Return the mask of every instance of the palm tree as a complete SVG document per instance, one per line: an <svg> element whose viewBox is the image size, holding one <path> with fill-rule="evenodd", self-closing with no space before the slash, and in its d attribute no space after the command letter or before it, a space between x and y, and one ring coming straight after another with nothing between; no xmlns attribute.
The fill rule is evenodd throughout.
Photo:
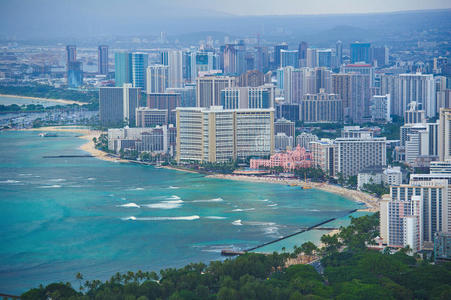
<svg viewBox="0 0 451 300"><path fill-rule="evenodd" d="M83 277L83 276L79 271L76 275L76 278L79 282L79 287L80 285L79 290L82 291L83 289L82 283Z"/></svg>

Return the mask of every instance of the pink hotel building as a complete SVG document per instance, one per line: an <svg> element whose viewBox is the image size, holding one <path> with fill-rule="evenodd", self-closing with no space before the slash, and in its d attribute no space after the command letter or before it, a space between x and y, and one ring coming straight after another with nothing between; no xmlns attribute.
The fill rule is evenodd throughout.
<svg viewBox="0 0 451 300"><path fill-rule="evenodd" d="M289 150L271 155L270 159L250 159L250 169L257 169L261 167L271 168L274 167L283 167L284 171L292 171L297 168L307 168L312 167L313 163L313 157L311 153L306 151L306 150L298 145L295 149L291 151Z"/></svg>

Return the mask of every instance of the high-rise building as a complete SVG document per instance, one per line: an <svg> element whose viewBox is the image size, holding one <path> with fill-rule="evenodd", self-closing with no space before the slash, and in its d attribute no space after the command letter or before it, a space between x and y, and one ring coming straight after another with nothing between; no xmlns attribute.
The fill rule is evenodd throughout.
<svg viewBox="0 0 451 300"><path fill-rule="evenodd" d="M374 68L369 64L346 64L348 65L343 65L341 68L341 73L356 73L366 75L368 75L370 80L370 87L373 87L375 81L374 78Z"/></svg>
<svg viewBox="0 0 451 300"><path fill-rule="evenodd" d="M141 88L143 91L146 87L146 72L148 64L148 54L144 53L141 53L135 52L131 54L131 81L133 85L133 87L137 88Z"/></svg>
<svg viewBox="0 0 451 300"><path fill-rule="evenodd" d="M300 103L300 121L307 123L334 122L342 122L343 118L343 114L342 101L337 94L329 94L324 91L324 89L320 89L320 93L314 94L305 94L303 98Z"/></svg>
<svg viewBox="0 0 451 300"><path fill-rule="evenodd" d="M448 231L449 227L448 198L449 188L448 180L444 179L432 179L420 175L429 175L427 174L419 174L420 176L411 181L409 185L392 186L390 194L391 200L389 203L399 201L405 203L414 202L415 198L419 201L418 205L420 209L418 215L420 221L418 225L419 239L419 247L413 249L432 249L434 236L436 232ZM395 234L397 227L388 225L388 245L399 245L398 242L392 241L390 237L391 233ZM396 211L402 213L403 208L392 211L392 215L396 218ZM384 215L382 204L381 206L381 216ZM388 215L391 215L389 210Z"/></svg>
<svg viewBox="0 0 451 300"><path fill-rule="evenodd" d="M402 116L402 114L399 110L399 104L398 95L399 83L398 85L399 77L396 75L382 74L380 77L380 94L383 95L390 94L391 105L390 110L392 115Z"/></svg>
<svg viewBox="0 0 451 300"><path fill-rule="evenodd" d="M299 104L280 104L276 106L276 115L278 119L283 118L294 122L299 121Z"/></svg>
<svg viewBox="0 0 451 300"><path fill-rule="evenodd" d="M370 101L370 110L371 118L372 122L389 122L391 121L390 112L390 94L386 94L388 95L373 95Z"/></svg>
<svg viewBox="0 0 451 300"><path fill-rule="evenodd" d="M196 107L196 85L194 84L187 84L182 88L170 88L166 89L166 93L175 93L180 94L181 98L180 106L183 107Z"/></svg>
<svg viewBox="0 0 451 300"><path fill-rule="evenodd" d="M147 67L146 86L146 94L153 93L164 93L168 87L168 66L162 65L151 65Z"/></svg>
<svg viewBox="0 0 451 300"><path fill-rule="evenodd" d="M298 48L299 57L300 61L302 59L306 59L307 57L307 55L308 43L304 41L301 41Z"/></svg>
<svg viewBox="0 0 451 300"><path fill-rule="evenodd" d="M335 146L333 140L327 139L323 139L319 140L314 140L309 143L309 150L311 151L313 158L313 166L321 168L324 172L330 176L335 176L336 174L334 173L336 168L335 165Z"/></svg>
<svg viewBox="0 0 451 300"><path fill-rule="evenodd" d="M154 109L146 107L140 107L136 109L136 127L154 127L160 125L167 125L168 123L168 110L166 109Z"/></svg>
<svg viewBox="0 0 451 300"><path fill-rule="evenodd" d="M67 78L67 82L68 86L72 88L76 88L82 86L83 84L83 75L82 62L80 61L73 61L75 62L70 62L68 65Z"/></svg>
<svg viewBox="0 0 451 300"><path fill-rule="evenodd" d="M223 55L224 61L223 70L225 74L234 74L238 72L237 61L237 51L235 47L235 45L230 44L226 44L228 45L225 45L223 51Z"/></svg>
<svg viewBox="0 0 451 300"><path fill-rule="evenodd" d="M274 93L272 87L267 87L263 86L261 87L230 87L226 88L221 91L221 101L220 105L227 109L252 108L272 108L274 100Z"/></svg>
<svg viewBox="0 0 451 300"><path fill-rule="evenodd" d="M316 51L317 61L317 66L320 67L325 67L330 68L332 65L332 50L330 49L319 49Z"/></svg>
<svg viewBox="0 0 451 300"><path fill-rule="evenodd" d="M178 50L167 51L167 56L168 74L169 78L168 85L169 88L181 88L183 85L183 72L182 55L182 51Z"/></svg>
<svg viewBox="0 0 451 300"><path fill-rule="evenodd" d="M256 49L255 58L255 69L263 73L264 73L268 72L269 68L270 60L270 56L267 47L258 46L258 47L254 48Z"/></svg>
<svg viewBox="0 0 451 300"><path fill-rule="evenodd" d="M236 75L240 75L246 72L247 70L248 62L250 63L250 67L253 68L252 64L250 61L253 59L248 60L246 59L247 55L246 48L244 41L245 40L240 40L236 46Z"/></svg>
<svg viewBox="0 0 451 300"><path fill-rule="evenodd" d="M244 73L239 76L237 81L237 85L241 87L256 87L264 85L265 81L265 77L263 73L257 70L252 70L245 73Z"/></svg>
<svg viewBox="0 0 451 300"><path fill-rule="evenodd" d="M192 161L205 162L226 162L237 159L243 159L254 156L266 156L272 154L274 150L274 109L248 109L226 110L219 106L213 106L209 108L177 108L177 129L176 158L178 162Z"/></svg>
<svg viewBox="0 0 451 300"><path fill-rule="evenodd" d="M281 49L280 52L280 67L284 67L291 66L295 68L298 68L299 66L299 59L298 50L287 50Z"/></svg>
<svg viewBox="0 0 451 300"><path fill-rule="evenodd" d="M389 195L385 195L380 202L380 235L384 244L393 247L402 248L409 246L414 252L421 250L422 246L422 226L421 221L422 201L421 196L414 194L409 200L401 199L392 199Z"/></svg>
<svg viewBox="0 0 451 300"><path fill-rule="evenodd" d="M340 40L336 42L336 66L338 67L342 65L343 59L343 44Z"/></svg>
<svg viewBox="0 0 451 300"><path fill-rule="evenodd" d="M300 102L305 94L314 94L319 93L322 88L329 94L331 91L331 71L325 68L304 68L296 69L292 67L286 67L278 70L278 80L282 82L281 86L284 92L284 98L286 103L300 103Z"/></svg>
<svg viewBox="0 0 451 300"><path fill-rule="evenodd" d="M338 94L343 101L343 111L345 120L349 120L358 123L364 122L370 119L369 102L370 104L370 80L369 76L355 73L345 74L340 73L338 74L332 74L332 90L334 94Z"/></svg>
<svg viewBox="0 0 451 300"><path fill-rule="evenodd" d="M175 109L180 106L181 102L181 95L177 93L151 93L147 95L147 107L154 109L164 109L168 111L168 122L171 124L175 124L176 120L174 119L176 114Z"/></svg>
<svg viewBox="0 0 451 300"><path fill-rule="evenodd" d="M109 71L109 64L108 53L109 47L105 45L102 45L98 46L98 73L103 75L107 75Z"/></svg>
<svg viewBox="0 0 451 300"><path fill-rule="evenodd" d="M133 88L131 84L124 84L123 87L103 87L99 89L99 110L100 124L104 127L109 127L129 125L133 126L136 122L136 108L139 107L140 95L140 88Z"/></svg>
<svg viewBox="0 0 451 300"><path fill-rule="evenodd" d="M69 64L70 63L75 62L77 59L76 50L76 46L74 45L67 45L66 48L66 65L68 68Z"/></svg>
<svg viewBox="0 0 451 300"><path fill-rule="evenodd" d="M371 50L372 63L376 62L377 66L377 67L381 67L385 66L389 64L389 51L388 47L384 46L380 46L382 47L372 47Z"/></svg>
<svg viewBox="0 0 451 300"><path fill-rule="evenodd" d="M405 111L404 116L404 124L409 124L426 123L425 111L422 109L420 107L415 101L408 103L408 109Z"/></svg>
<svg viewBox="0 0 451 300"><path fill-rule="evenodd" d="M355 43L351 43L350 48L351 59L351 63L359 63L357 62L371 63L371 59L370 50L371 45L370 43L366 43L354 42Z"/></svg>
<svg viewBox="0 0 451 300"><path fill-rule="evenodd" d="M131 53L125 52L116 52L115 55L115 83L116 87L123 87L124 84L128 83L132 83L132 64Z"/></svg>
<svg viewBox="0 0 451 300"><path fill-rule="evenodd" d="M295 137L295 122L290 121L283 118L282 118L275 121L274 126L274 132L275 134L282 133L289 137Z"/></svg>
<svg viewBox="0 0 451 300"><path fill-rule="evenodd" d="M451 109L445 108L441 108L439 115L439 120L438 143L438 149L439 161L443 161L451 159Z"/></svg>
<svg viewBox="0 0 451 300"><path fill-rule="evenodd" d="M432 74L425 74L418 73L414 74L399 74L397 105L398 105L397 112L402 116L408 107L408 104L413 101L421 105L422 109L424 109L427 117L435 117L438 112L436 110L435 86L434 79Z"/></svg>
<svg viewBox="0 0 451 300"><path fill-rule="evenodd" d="M451 233L449 232L436 232L434 238L434 258L435 262L439 262L441 261L446 262L451 260Z"/></svg>
<svg viewBox="0 0 451 300"><path fill-rule="evenodd" d="M310 150L310 142L314 142L319 140L318 136L315 135L307 132L303 132L297 136L296 139L296 146L300 145L298 146L305 148L306 150Z"/></svg>
<svg viewBox="0 0 451 300"><path fill-rule="evenodd" d="M186 82L194 82L198 76L200 72L210 72L216 69L220 69L219 62L219 56L213 52L201 50L202 51L186 51L182 52L182 79Z"/></svg>
<svg viewBox="0 0 451 300"><path fill-rule="evenodd" d="M274 46L274 65L276 68L280 66L281 66L281 50L288 50L288 45L285 43L284 43Z"/></svg>
<svg viewBox="0 0 451 300"><path fill-rule="evenodd" d="M235 86L235 78L226 76L204 76L197 78L197 88L196 97L197 95L196 106L199 107L205 107L216 106L220 105L221 97L221 90L226 88Z"/></svg>
<svg viewBox="0 0 451 300"><path fill-rule="evenodd" d="M76 45L66 45L66 71L67 85L72 88L76 88L83 85L83 76L82 61L77 61L76 50Z"/></svg>
<svg viewBox="0 0 451 300"><path fill-rule="evenodd" d="M335 174L341 173L346 178L350 176L356 175L363 169L372 166L386 166L386 138L374 138L367 136L363 136L360 138L337 138L335 141L336 148L335 149L336 170Z"/></svg>
<svg viewBox="0 0 451 300"><path fill-rule="evenodd" d="M306 51L306 67L308 67L312 68L317 67L318 60L317 57L317 50L313 48L308 48Z"/></svg>
<svg viewBox="0 0 451 300"><path fill-rule="evenodd" d="M293 142L294 138L292 136L288 136L284 133L282 132L278 132L280 133L276 133L274 138L275 142L275 149L278 151L285 151L292 148L293 146Z"/></svg>

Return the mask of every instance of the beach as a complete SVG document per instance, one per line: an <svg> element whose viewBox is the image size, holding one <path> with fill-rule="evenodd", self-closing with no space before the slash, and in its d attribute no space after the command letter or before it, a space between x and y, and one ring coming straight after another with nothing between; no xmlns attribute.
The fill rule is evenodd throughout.
<svg viewBox="0 0 451 300"><path fill-rule="evenodd" d="M83 134L78 137L87 141L87 142L80 146L79 149L85 151L99 159L106 161L115 162L129 162L128 160L122 159L111 155L105 152L95 148L95 145L92 138L98 138L104 132L97 130L93 130L85 128L75 128L72 126L49 126L47 127L32 128L26 129L21 129L21 131L27 131L50 132L69 132Z"/></svg>
<svg viewBox="0 0 451 300"><path fill-rule="evenodd" d="M216 174L212 175L208 175L207 177L233 180L242 181L257 182L278 184L291 185L307 185L313 188L332 193L337 194L357 202L363 203L368 207L365 209L360 210L362 211L376 212L379 211L379 203L378 198L368 194L360 191L347 189L343 187L329 184L325 183L318 183L310 182L306 184L303 180L295 179L262 177L242 175L222 174Z"/></svg>
<svg viewBox="0 0 451 300"><path fill-rule="evenodd" d="M45 101L49 102L53 102L57 103L70 105L73 104L81 105L88 104L83 102L73 100L59 99L43 98L26 96L14 95L4 94L0 94L0 97L20 98L35 100Z"/></svg>
<svg viewBox="0 0 451 300"><path fill-rule="evenodd" d="M261 177L244 175L224 174L211 174L206 177L213 178L241 181L255 182L301 186L306 185L316 189L331 193L337 194L357 202L366 204L366 208L359 211L375 212L379 211L379 199L369 194L360 191L347 189L340 186L323 183L319 183L311 182L307 183L302 180L298 179L267 177ZM72 126L51 126L47 127L24 129L28 131L41 131L64 132L73 132L83 134L79 137L87 141L87 142L79 147L79 149L85 151L99 159L112 162L131 162L131 161L113 156L105 152L95 148L93 137L97 138L104 132L96 130L92 130L85 128L75 128ZM194 170L189 170L172 166L162 166L163 168L192 173L199 173Z"/></svg>

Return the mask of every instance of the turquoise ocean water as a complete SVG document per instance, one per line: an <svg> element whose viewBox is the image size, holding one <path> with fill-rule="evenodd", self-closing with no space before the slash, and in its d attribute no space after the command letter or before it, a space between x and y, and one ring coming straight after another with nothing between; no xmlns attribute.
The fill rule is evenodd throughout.
<svg viewBox="0 0 451 300"><path fill-rule="evenodd" d="M7 105L16 104L20 106L21 105L35 104L36 105L43 105L44 107L51 106L59 105L63 105L65 104L50 101L33 99L17 97L0 96L0 105Z"/></svg>
<svg viewBox="0 0 451 300"><path fill-rule="evenodd" d="M0 293L19 293L38 285L56 281L75 281L75 273L80 272L88 279L107 279L116 272L144 270L158 270L169 267L179 267L188 263L221 259L220 250L226 248L245 249L297 231L302 227L312 225L333 217L342 217L331 225L342 225L348 221L347 212L362 206L340 196L315 190L304 190L284 185L241 182L206 178L201 175L132 164L107 162L92 158L43 158L44 155L73 154L87 154L76 148L85 142L71 133L59 133L58 137L41 138L34 132L0 132L0 246ZM312 231L265 247L259 251L280 251L283 246L289 249L308 240L317 241L324 231Z"/></svg>

